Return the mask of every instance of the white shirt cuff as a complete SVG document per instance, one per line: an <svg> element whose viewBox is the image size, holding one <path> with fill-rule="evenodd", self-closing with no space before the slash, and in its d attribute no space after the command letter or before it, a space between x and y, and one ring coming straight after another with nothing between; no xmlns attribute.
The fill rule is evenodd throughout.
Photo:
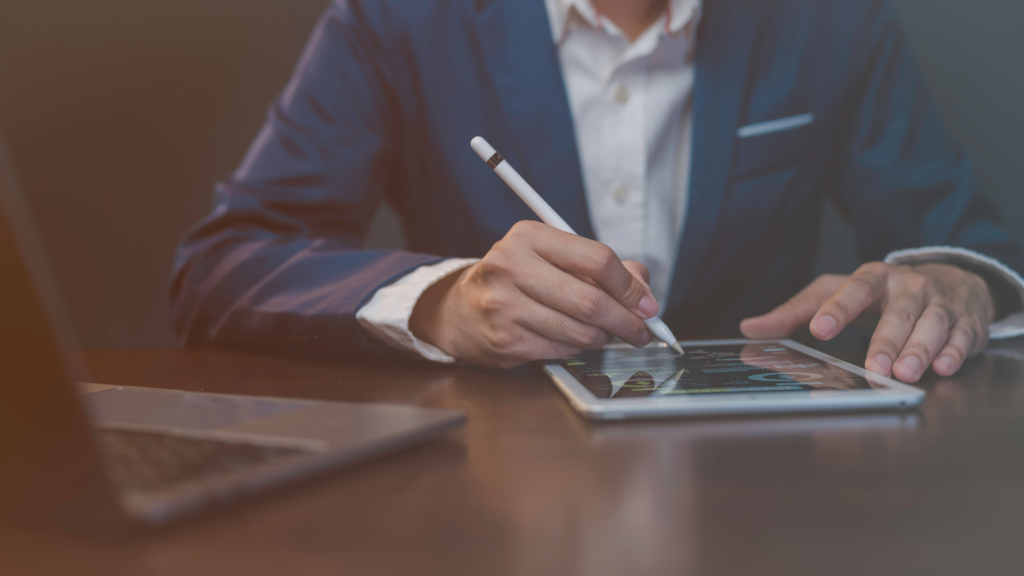
<svg viewBox="0 0 1024 576"><path fill-rule="evenodd" d="M941 246L934 246L900 250L888 254L884 261L889 264L898 265L907 265L940 262L952 264L964 263L985 268L999 277L1003 278L1013 286L1024 301L1024 279L1016 272L997 260L979 253L959 247ZM998 320L989 325L989 335L991 339L1000 339L1014 337L1024 334L1024 311L1019 311Z"/></svg>
<svg viewBox="0 0 1024 576"><path fill-rule="evenodd" d="M479 261L479 259L461 258L450 258L435 264L421 266L392 284L377 291L369 302L357 311L356 317L361 327L395 348L416 352L426 359L443 363L454 363L456 359L438 348L415 337L409 328L409 321L416 303L425 290L448 275Z"/></svg>

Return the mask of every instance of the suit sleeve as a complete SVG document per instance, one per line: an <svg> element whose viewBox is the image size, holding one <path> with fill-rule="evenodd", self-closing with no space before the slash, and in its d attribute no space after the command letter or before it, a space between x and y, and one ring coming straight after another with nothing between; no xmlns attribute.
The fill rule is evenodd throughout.
<svg viewBox="0 0 1024 576"><path fill-rule="evenodd" d="M383 353L391 349L362 330L354 314L381 287L438 258L398 251L369 251L359 249L369 223L394 175L396 120L392 98L399 60L388 45L388 16L376 2L370 15L359 2L334 2L320 20L287 87L269 111L268 117L238 170L215 188L215 209L188 232L178 248L170 293L170 305L175 331L189 343L219 345L327 358L347 353Z"/></svg>
<svg viewBox="0 0 1024 576"><path fill-rule="evenodd" d="M855 82L837 162L836 198L854 227L862 261L881 260L893 251L930 246L960 247L994 259L1020 274L1024 267L1020 248L1001 226L995 207L982 191L971 162L963 149L947 134L888 0L872 1L859 38L864 38L859 78ZM1005 314L1022 308L1018 289L999 274L988 274L983 266L976 271L984 275Z"/></svg>

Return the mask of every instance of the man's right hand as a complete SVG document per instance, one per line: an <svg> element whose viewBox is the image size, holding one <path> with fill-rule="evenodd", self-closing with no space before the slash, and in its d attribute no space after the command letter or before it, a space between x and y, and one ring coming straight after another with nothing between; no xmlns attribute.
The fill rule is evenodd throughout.
<svg viewBox="0 0 1024 576"><path fill-rule="evenodd" d="M613 250L604 244L567 233L534 221L521 221L491 249L480 262L448 276L426 290L417 302L410 319L410 328L414 335L462 361L479 365L507 368L535 360L565 358L604 346L612 335L638 347L648 344L653 337L642 320L656 316L659 307L648 286L647 269L638 262L621 262Z"/></svg>

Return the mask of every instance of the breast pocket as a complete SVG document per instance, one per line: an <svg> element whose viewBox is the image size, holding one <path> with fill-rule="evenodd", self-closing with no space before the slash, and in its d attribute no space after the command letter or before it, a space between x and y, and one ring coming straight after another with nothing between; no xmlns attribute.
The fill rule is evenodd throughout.
<svg viewBox="0 0 1024 576"><path fill-rule="evenodd" d="M773 172L790 167L812 156L815 149L816 131L817 123L814 114L809 113L747 125L737 131L737 153L735 174L740 179Z"/></svg>

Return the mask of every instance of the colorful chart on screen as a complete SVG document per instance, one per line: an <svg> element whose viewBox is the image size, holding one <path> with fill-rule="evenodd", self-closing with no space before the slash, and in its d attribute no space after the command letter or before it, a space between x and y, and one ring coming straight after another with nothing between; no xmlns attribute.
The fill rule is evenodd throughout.
<svg viewBox="0 0 1024 576"><path fill-rule="evenodd" d="M849 390L870 389L870 383L863 377L780 343L753 343L687 347L683 356L668 348L612 349L590 352L560 363L570 374L598 399L616 399L682 395L787 392L828 389L835 390Z"/></svg>

